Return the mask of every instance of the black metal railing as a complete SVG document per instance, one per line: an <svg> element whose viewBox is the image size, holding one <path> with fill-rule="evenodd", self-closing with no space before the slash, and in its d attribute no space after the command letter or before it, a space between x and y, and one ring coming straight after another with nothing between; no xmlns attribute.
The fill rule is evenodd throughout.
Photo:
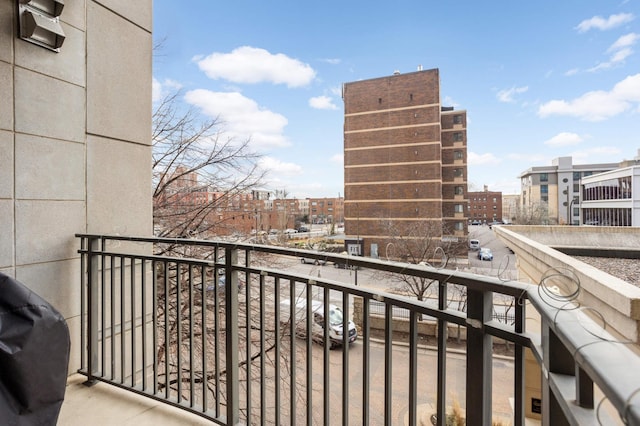
<svg viewBox="0 0 640 426"><path fill-rule="evenodd" d="M539 408L543 424L607 424L608 419L640 425L640 359L628 343L615 341L583 310L563 301L559 306L540 292L538 286L425 266L267 246L182 239L166 239L79 234L81 260L82 340L81 373L91 382L102 381L193 412L218 424L417 424L427 416L434 424L445 425L448 417L465 417L467 425L509 424L524 425L525 415ZM355 266L365 271L416 276L435 281L437 305L360 286L298 272L292 266L301 256ZM530 349L540 368L526 373L540 379L540 395L534 397L525 391L525 351ZM466 351L448 352L447 326L451 324L465 329ZM435 351L426 349L419 323L421 317L436 318ZM511 343L511 361L503 361L494 369L495 338ZM494 319L494 296L514 307L507 322ZM464 289L466 312L448 308L451 288ZM372 306L384 305L382 336L372 334ZM408 311L408 328L401 332L393 322L394 311ZM353 337L351 318L358 322L357 342L349 343ZM364 301L355 313L354 297Z"/></svg>

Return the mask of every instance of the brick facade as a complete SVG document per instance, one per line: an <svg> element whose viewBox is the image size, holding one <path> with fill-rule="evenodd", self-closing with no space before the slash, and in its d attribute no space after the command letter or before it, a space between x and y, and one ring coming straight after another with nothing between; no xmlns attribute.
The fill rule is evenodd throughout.
<svg viewBox="0 0 640 426"><path fill-rule="evenodd" d="M490 191L485 187L484 191L468 192L469 202L469 209L468 216L470 221L478 221L482 223L490 223L494 221L502 221L503 212L502 199L502 192Z"/></svg>
<svg viewBox="0 0 640 426"><path fill-rule="evenodd" d="M443 235L464 237L466 233L467 177L466 156L466 112L441 107L439 71L434 69L349 83L344 84L343 94L345 108L344 131L345 193L345 234L364 238L365 255L371 254L371 244L376 244L379 249L388 241L382 222L401 221L405 223L438 220L445 225Z"/></svg>

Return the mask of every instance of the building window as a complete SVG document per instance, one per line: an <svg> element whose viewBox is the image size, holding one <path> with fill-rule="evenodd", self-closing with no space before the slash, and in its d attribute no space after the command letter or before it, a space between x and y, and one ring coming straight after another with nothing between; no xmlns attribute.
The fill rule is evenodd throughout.
<svg viewBox="0 0 640 426"><path fill-rule="evenodd" d="M548 173L541 173L540 176L540 181L543 182L547 182L548 180Z"/></svg>
<svg viewBox="0 0 640 426"><path fill-rule="evenodd" d="M573 192L575 193L579 193L580 191L580 187L579 183L574 183L573 186Z"/></svg>
<svg viewBox="0 0 640 426"><path fill-rule="evenodd" d="M461 151L454 151L454 158L457 160L462 160L463 158L463 152Z"/></svg>
<svg viewBox="0 0 640 426"><path fill-rule="evenodd" d="M456 141L463 141L463 136L462 132L454 132L453 135L453 140Z"/></svg>
<svg viewBox="0 0 640 426"><path fill-rule="evenodd" d="M454 229L460 231L464 229L464 226L462 222L456 222L454 225Z"/></svg>
<svg viewBox="0 0 640 426"><path fill-rule="evenodd" d="M463 175L463 169L462 169L456 168L458 169L454 169L454 176L457 177L462 177Z"/></svg>
<svg viewBox="0 0 640 426"><path fill-rule="evenodd" d="M456 204L454 207L454 211L457 213L463 213L464 209L463 210L463 205L459 204Z"/></svg>
<svg viewBox="0 0 640 426"><path fill-rule="evenodd" d="M462 124L462 116L460 115L454 115L453 119L453 123L456 124Z"/></svg>
<svg viewBox="0 0 640 426"><path fill-rule="evenodd" d="M464 193L464 188L461 186L456 186L455 189L455 194L458 195L463 195Z"/></svg>
<svg viewBox="0 0 640 426"><path fill-rule="evenodd" d="M580 180L580 172L573 172L573 180L578 181L576 180Z"/></svg>
<svg viewBox="0 0 640 426"><path fill-rule="evenodd" d="M540 185L540 192L543 194L548 194L548 185L544 184L546 185Z"/></svg>

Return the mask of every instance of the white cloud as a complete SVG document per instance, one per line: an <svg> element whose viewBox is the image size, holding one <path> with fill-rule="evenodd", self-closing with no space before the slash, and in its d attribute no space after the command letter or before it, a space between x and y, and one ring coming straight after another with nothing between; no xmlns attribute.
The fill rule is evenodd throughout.
<svg viewBox="0 0 640 426"><path fill-rule="evenodd" d="M179 82L169 79L165 79L162 83L154 77L152 80L152 101L157 102L163 99L167 95L167 91L171 90L172 91L178 90L182 88L182 86Z"/></svg>
<svg viewBox="0 0 640 426"><path fill-rule="evenodd" d="M344 155L343 153L339 153L334 155L330 158L330 162L338 164L344 164Z"/></svg>
<svg viewBox="0 0 640 426"><path fill-rule="evenodd" d="M501 160L491 153L479 154L469 151L467 155L467 159L468 165L493 165L500 164Z"/></svg>
<svg viewBox="0 0 640 426"><path fill-rule="evenodd" d="M599 70L607 69L624 62L626 58L633 54L632 46L640 39L640 35L633 33L629 33L629 34L622 36L607 49L607 53L611 54L609 61L601 63L587 70L590 72L601 71Z"/></svg>
<svg viewBox="0 0 640 426"><path fill-rule="evenodd" d="M248 98L237 92L215 92L203 89L191 90L185 94L185 101L200 108L203 113L213 118L219 118L223 123L226 136L237 138L244 140L250 138L253 148L264 148L282 147L291 145L284 135L284 127L288 124L288 120L282 115L261 107L253 100Z"/></svg>
<svg viewBox="0 0 640 426"><path fill-rule="evenodd" d="M336 65L341 63L341 59L335 58L325 58L327 59L322 59L322 61L333 65Z"/></svg>
<svg viewBox="0 0 640 426"><path fill-rule="evenodd" d="M640 34L634 33L629 33L621 37L609 47L608 52L614 52L621 49L633 46L640 38Z"/></svg>
<svg viewBox="0 0 640 426"><path fill-rule="evenodd" d="M309 99L309 104L312 108L316 109L331 110L335 110L338 108L333 102L332 98L325 96L316 96L318 97L313 97Z"/></svg>
<svg viewBox="0 0 640 426"><path fill-rule="evenodd" d="M588 92L578 98L569 101L563 100L553 100L541 105L538 110L538 115L542 118L555 115L573 116L588 121L601 121L620 114L633 108L637 108L640 103L640 74L636 74L626 78L615 85L611 91L594 91Z"/></svg>
<svg viewBox="0 0 640 426"><path fill-rule="evenodd" d="M567 132L561 132L543 143L546 145L556 147L567 146L572 145L576 145L580 143L584 140L581 136L575 133Z"/></svg>
<svg viewBox="0 0 640 426"><path fill-rule="evenodd" d="M442 105L447 106L451 106L455 108L459 107L460 105L456 102L455 102L453 98L449 96L445 96L443 100Z"/></svg>
<svg viewBox="0 0 640 426"><path fill-rule="evenodd" d="M564 73L565 76L572 76L578 73L579 71L579 69L578 68L574 68L569 70Z"/></svg>
<svg viewBox="0 0 640 426"><path fill-rule="evenodd" d="M549 160L542 154L536 154L526 153L522 154L516 153L511 153L507 155L508 160L519 161L525 161L528 163L544 163Z"/></svg>
<svg viewBox="0 0 640 426"><path fill-rule="evenodd" d="M595 16L589 19L583 21L575 27L581 34L592 29L607 30L615 28L626 23L631 22L635 18L633 14L627 13L623 13L619 14L613 15L606 19L599 16Z"/></svg>
<svg viewBox="0 0 640 426"><path fill-rule="evenodd" d="M528 86L516 87L514 86L513 88L500 90L497 94L498 100L502 102L515 102L514 96L518 94L524 93L528 90Z"/></svg>
<svg viewBox="0 0 640 426"><path fill-rule="evenodd" d="M275 172L280 176L297 176L302 174L303 169L300 165L293 163L284 162L272 157L267 156L261 158L259 162L259 167L266 171L271 171Z"/></svg>
<svg viewBox="0 0 640 426"><path fill-rule="evenodd" d="M572 152L570 155L573 157L576 164L585 163L590 163L614 162L618 162L621 151L619 148L608 146L601 146Z"/></svg>
<svg viewBox="0 0 640 426"><path fill-rule="evenodd" d="M285 84L289 87L301 87L310 84L317 74L311 66L300 61L289 57L281 53L273 54L266 50L243 45L229 53L213 53L201 59L195 59L200 69L211 79L224 79L236 83L256 83L269 82L275 84Z"/></svg>

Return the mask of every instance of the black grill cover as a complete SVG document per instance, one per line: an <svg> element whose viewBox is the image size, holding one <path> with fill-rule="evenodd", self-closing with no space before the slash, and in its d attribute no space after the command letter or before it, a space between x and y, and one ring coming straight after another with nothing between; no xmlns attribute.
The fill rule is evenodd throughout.
<svg viewBox="0 0 640 426"><path fill-rule="evenodd" d="M69 332L64 318L48 303L16 280L0 272L0 424L5 425L55 425L57 420L64 397L68 370L70 343Z"/></svg>

